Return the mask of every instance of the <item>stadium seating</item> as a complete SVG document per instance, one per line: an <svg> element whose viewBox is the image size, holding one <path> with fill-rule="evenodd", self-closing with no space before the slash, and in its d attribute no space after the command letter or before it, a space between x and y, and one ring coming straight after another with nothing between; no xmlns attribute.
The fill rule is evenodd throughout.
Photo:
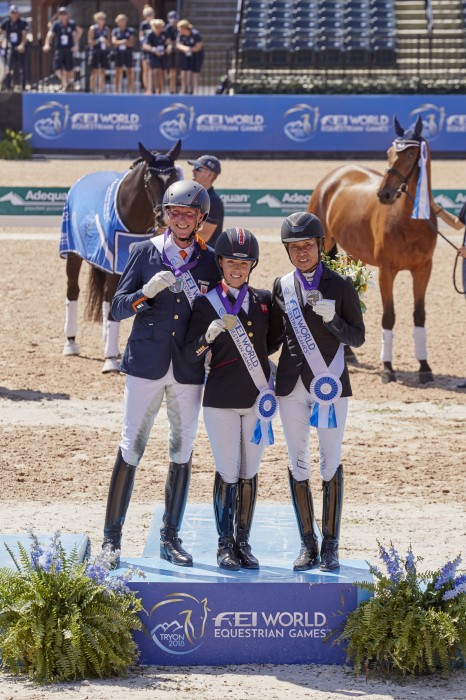
<svg viewBox="0 0 466 700"><path fill-rule="evenodd" d="M346 66L356 68L373 66L390 67L396 63L396 21L394 0L269 0L245 0L240 47L240 63L245 68L294 66L299 68L316 67L325 69Z"/></svg>

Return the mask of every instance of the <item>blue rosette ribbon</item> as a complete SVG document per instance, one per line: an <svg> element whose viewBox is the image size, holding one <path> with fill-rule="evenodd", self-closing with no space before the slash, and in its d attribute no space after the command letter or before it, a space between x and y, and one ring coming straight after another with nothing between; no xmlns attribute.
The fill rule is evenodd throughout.
<svg viewBox="0 0 466 700"><path fill-rule="evenodd" d="M310 425L317 428L327 428L331 429L337 427L337 423L334 403L341 397L342 391L342 385L340 379L335 375L329 372L325 372L315 376L310 385L310 393L313 404L310 419Z"/></svg>
<svg viewBox="0 0 466 700"><path fill-rule="evenodd" d="M254 406L257 418L256 426L250 442L258 446L263 438L263 430L265 433L265 437L266 445L274 445L274 437L272 425L272 421L278 410L278 400L274 391L270 388L266 388L259 393Z"/></svg>

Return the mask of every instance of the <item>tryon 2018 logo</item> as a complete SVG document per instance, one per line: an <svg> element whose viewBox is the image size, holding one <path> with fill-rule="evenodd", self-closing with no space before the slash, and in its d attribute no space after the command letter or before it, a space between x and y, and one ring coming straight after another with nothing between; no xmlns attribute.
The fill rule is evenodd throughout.
<svg viewBox="0 0 466 700"><path fill-rule="evenodd" d="M162 110L159 116L163 119L159 126L160 132L167 140L176 141L187 137L193 128L195 117L195 112L194 107L181 103L174 103Z"/></svg>
<svg viewBox="0 0 466 700"><path fill-rule="evenodd" d="M204 640L205 628L209 611L207 597L200 600L187 593L174 593L168 595L151 609L149 616L153 625L150 635L157 646L167 653L179 655L190 654L200 647Z"/></svg>
<svg viewBox="0 0 466 700"><path fill-rule="evenodd" d="M426 103L415 109L410 112L409 117L413 119L413 121L409 128L414 128L417 119L420 114L423 124L422 136L426 138L429 142L434 141L439 137L444 125L446 112L445 108L432 104Z"/></svg>
<svg viewBox="0 0 466 700"><path fill-rule="evenodd" d="M33 127L35 132L41 137L48 140L52 140L60 138L63 134L67 126L70 115L70 107L55 101L50 101L37 108L34 112L35 121Z"/></svg>
<svg viewBox="0 0 466 700"><path fill-rule="evenodd" d="M299 104L285 112L284 117L287 120L283 128L285 135L290 139L296 142L305 142L312 138L316 132L319 120L319 111L318 107L312 107L305 104Z"/></svg>

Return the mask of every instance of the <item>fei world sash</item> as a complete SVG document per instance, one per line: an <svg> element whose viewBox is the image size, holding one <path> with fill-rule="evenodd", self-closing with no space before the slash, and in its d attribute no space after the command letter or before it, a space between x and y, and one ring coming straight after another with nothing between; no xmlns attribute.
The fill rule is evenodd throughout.
<svg viewBox="0 0 466 700"><path fill-rule="evenodd" d="M200 291L189 269L182 273L178 275L175 275L177 279L170 289L176 293L183 291L185 294L192 309L195 298L200 295ZM151 240L153 244L159 252L163 259L165 237L161 235L153 237Z"/></svg>
<svg viewBox="0 0 466 700"><path fill-rule="evenodd" d="M254 347L241 321L236 316L236 325L228 331L239 352L242 359L259 393L255 403L255 409L258 420L250 442L259 445L262 438L262 423L266 424L266 444L270 445L274 444L274 439L272 427L272 421L278 410L278 401L274 391L267 380ZM206 296L221 319L228 313L219 296L216 289L209 292Z"/></svg>
<svg viewBox="0 0 466 700"><path fill-rule="evenodd" d="M342 388L340 377L344 369L344 347L341 342L331 364L327 365L305 320L298 299L295 287L295 274L292 272L281 278L281 285L285 306L285 310L304 356L314 376L309 389L313 403L310 422L313 427L326 428L337 428L334 404L341 396Z"/></svg>

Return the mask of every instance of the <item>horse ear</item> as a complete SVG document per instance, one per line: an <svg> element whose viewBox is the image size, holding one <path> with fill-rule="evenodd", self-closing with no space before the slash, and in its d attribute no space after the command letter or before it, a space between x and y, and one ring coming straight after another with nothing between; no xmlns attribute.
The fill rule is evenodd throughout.
<svg viewBox="0 0 466 700"><path fill-rule="evenodd" d="M422 133L423 127L423 123L421 115L418 115L414 130L414 133L417 138L420 138Z"/></svg>
<svg viewBox="0 0 466 700"><path fill-rule="evenodd" d="M152 161L153 156L151 152L145 148L145 146L140 142L138 142L138 149L141 156L148 164Z"/></svg>
<svg viewBox="0 0 466 700"><path fill-rule="evenodd" d="M173 162L177 160L179 158L181 150L182 143L181 140L177 140L179 141L166 153L166 157L173 161Z"/></svg>
<svg viewBox="0 0 466 700"><path fill-rule="evenodd" d="M395 132L398 137L403 137L404 133L404 130L401 126L396 116L394 116L394 126Z"/></svg>

